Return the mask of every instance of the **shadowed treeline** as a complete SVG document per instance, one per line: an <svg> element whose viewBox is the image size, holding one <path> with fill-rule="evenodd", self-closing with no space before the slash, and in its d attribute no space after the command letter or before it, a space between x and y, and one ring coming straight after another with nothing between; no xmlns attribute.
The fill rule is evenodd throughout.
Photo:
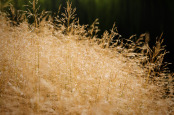
<svg viewBox="0 0 174 115"><path fill-rule="evenodd" d="M174 20L174 9L173 7L174 1L168 0L160 0L156 1L152 0L136 0L132 1L128 0L69 0L73 2L73 7L77 7L77 15L80 19L80 23L83 24L92 24L93 21L97 18L99 18L99 22L100 22L99 28L101 29L100 36L104 31L105 30L109 30L112 26L115 21L119 32L122 36L127 38L134 34L140 35L141 34L145 32L149 32L151 36L151 43L154 43L156 37L159 36L163 31L165 40L164 42L167 46L167 50L171 52L172 53L168 54L168 59L165 61L173 62L174 55L173 46L174 40L173 35L174 31L173 26L174 28L174 22L171 20ZM60 4L62 4L62 7L65 7L66 3L66 0L39 0L40 8L41 10L45 9L51 11L55 13L57 12ZM24 9L26 8L22 5L24 4L28 4L28 0L10 0L13 2L16 9ZM61 11L64 11L64 8L62 8ZM2 2L4 1L6 0L2 0ZM173 67L172 65L171 68Z"/></svg>

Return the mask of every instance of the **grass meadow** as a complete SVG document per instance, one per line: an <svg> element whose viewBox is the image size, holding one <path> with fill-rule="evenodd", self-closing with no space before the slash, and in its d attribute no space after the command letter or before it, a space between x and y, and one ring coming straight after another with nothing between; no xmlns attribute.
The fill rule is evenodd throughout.
<svg viewBox="0 0 174 115"><path fill-rule="evenodd" d="M68 2L64 12L58 12L57 17L51 17L48 12L38 13L37 5L37 1L33 0L27 11L19 12L14 9L12 5L9 6L11 13L4 13L1 8L0 17L0 115L7 115L36 114L57 115L68 114L97 115L102 115L143 114L157 114L170 115L174 114L174 82L173 75L167 68L167 63L163 62L164 57L167 52L163 44L163 39L162 35L157 37L155 47L149 47L148 43L150 39L148 32L139 36L134 35L127 39L121 37L115 25L109 31L105 31L100 39L97 35L99 30L98 26L99 22L97 18L92 25L80 25L75 13L76 9L72 8L72 4ZM34 21L29 24L29 19Z"/></svg>

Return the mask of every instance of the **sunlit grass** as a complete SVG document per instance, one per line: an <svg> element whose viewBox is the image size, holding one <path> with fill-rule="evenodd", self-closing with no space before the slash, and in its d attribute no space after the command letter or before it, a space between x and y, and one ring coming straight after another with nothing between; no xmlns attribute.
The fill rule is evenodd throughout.
<svg viewBox="0 0 174 115"><path fill-rule="evenodd" d="M66 17L66 13L70 15L69 11L75 11L71 9L71 4L67 3L68 7L64 15L66 20L64 23L63 18L58 19L56 25L50 20L47 21L43 19L38 24L35 20L33 25L31 25L25 20L17 26L12 25L4 13L1 12L0 17L0 100L0 113L3 114L172 114L173 110L173 78L171 74L162 69L163 57L165 53L162 44L160 36L156 45L152 51L148 45L149 38L148 34L143 35L135 41L133 40L134 36L127 40L118 37L118 39L113 42L113 37L120 36L114 24L110 32L109 31L105 31L101 39L97 38L98 27L95 25L99 24L97 19L87 30L87 25L80 25L78 20L69 16Z"/></svg>

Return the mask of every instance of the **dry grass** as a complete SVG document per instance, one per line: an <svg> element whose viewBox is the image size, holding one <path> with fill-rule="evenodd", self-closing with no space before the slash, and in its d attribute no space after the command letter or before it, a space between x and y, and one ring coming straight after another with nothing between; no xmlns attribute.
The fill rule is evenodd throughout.
<svg viewBox="0 0 174 115"><path fill-rule="evenodd" d="M66 26L61 21L56 28L51 22L42 20L42 22L38 23L34 22L33 31L30 27L32 27L25 21L16 26L10 26L11 21L6 18L5 14L1 13L0 16L0 94L0 114L67 114L151 114L173 114L173 80L172 75L161 70L156 70L157 67L161 67L164 52L159 53L161 44L160 40L157 41L157 46L151 51L147 44L148 36L146 36L143 42L142 35L137 43L133 42L131 38L125 42L119 38L115 43L111 43L114 36L118 35L115 25L109 34L107 30L101 39L99 39L95 36L99 29L95 26L98 20L95 21L90 30L86 31L84 26L79 25L78 20L70 22L69 18ZM169 91L168 96L166 93L166 89ZM35 28L37 24L39 28Z"/></svg>

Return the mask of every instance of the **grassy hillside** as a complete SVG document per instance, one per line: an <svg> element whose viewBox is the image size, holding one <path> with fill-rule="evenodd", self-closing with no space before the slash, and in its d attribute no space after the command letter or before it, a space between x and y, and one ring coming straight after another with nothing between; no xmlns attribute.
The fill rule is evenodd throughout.
<svg viewBox="0 0 174 115"><path fill-rule="evenodd" d="M115 26L109 31L105 31L102 38L97 38L98 26L97 28L98 20L97 20L90 26L84 25L80 25L78 21L75 17L75 10L71 8L71 4L67 3L67 7L64 14L60 17L52 18L46 18L45 15L39 15L35 7L35 0L34 0L32 6L32 15L28 13L33 19L33 24L29 24L27 17L20 15L21 17L16 18L13 13L11 13L15 18L9 19L5 13L0 12L0 96L0 114L16 114L14 115L26 114L100 114L173 114L174 101L173 92L173 78L171 73L167 72L163 63L163 58L166 52L162 44L161 36L158 38L155 46L151 49L148 45L149 37L147 33L140 36L141 37L132 36L128 39L121 38Z"/></svg>

